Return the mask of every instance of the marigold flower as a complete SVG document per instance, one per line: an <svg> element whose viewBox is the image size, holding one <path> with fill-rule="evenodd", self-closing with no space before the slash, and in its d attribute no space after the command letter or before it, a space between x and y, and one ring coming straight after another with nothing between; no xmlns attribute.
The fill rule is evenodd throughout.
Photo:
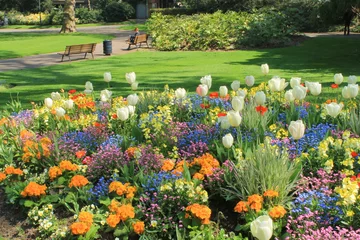
<svg viewBox="0 0 360 240"><path fill-rule="evenodd" d="M0 182L4 181L6 178L6 174L2 172L0 172Z"/></svg>
<svg viewBox="0 0 360 240"><path fill-rule="evenodd" d="M269 213L270 216L275 219L280 218L282 218L286 213L287 212L283 206L276 206L272 208Z"/></svg>
<svg viewBox="0 0 360 240"><path fill-rule="evenodd" d="M110 214L106 220L107 223L110 227L115 228L116 226L120 221L120 217L118 215L114 214Z"/></svg>
<svg viewBox="0 0 360 240"><path fill-rule="evenodd" d="M78 187L76 188L82 187L88 184L89 182L87 178L81 175L76 175L72 177L70 182L69 185L70 189L72 187Z"/></svg>
<svg viewBox="0 0 360 240"><path fill-rule="evenodd" d="M44 195L47 193L45 192L47 188L46 185L40 185L35 182L30 182L24 189L21 193L21 194L23 197L30 196L39 196Z"/></svg>
<svg viewBox="0 0 360 240"><path fill-rule="evenodd" d="M22 175L23 173L23 171L22 170L18 168L14 168L13 166L9 166L7 167L6 167L4 171L6 173L4 174L11 175L9 174L18 175Z"/></svg>
<svg viewBox="0 0 360 240"><path fill-rule="evenodd" d="M89 231L90 230L90 226L87 224L83 222L76 222L74 223L73 223L70 227L72 234L77 235L82 235Z"/></svg>
<svg viewBox="0 0 360 240"><path fill-rule="evenodd" d="M200 173L196 173L193 175L193 179L204 180L204 175Z"/></svg>
<svg viewBox="0 0 360 240"><path fill-rule="evenodd" d="M143 233L145 229L145 225L144 222L140 221L137 222L132 224L133 228L135 233L139 235Z"/></svg>
<svg viewBox="0 0 360 240"><path fill-rule="evenodd" d="M186 208L186 212L187 211L191 212L192 215L201 220L202 220L202 224L208 224L211 222L209 221L211 214L211 209L205 205L201 205L196 203L191 205L190 205Z"/></svg>
<svg viewBox="0 0 360 240"><path fill-rule="evenodd" d="M239 213L246 212L248 211L248 207L247 202L243 201L239 201L235 207L234 206L234 211Z"/></svg>
<svg viewBox="0 0 360 240"><path fill-rule="evenodd" d="M93 214L89 212L83 212L85 211L81 212L80 211L79 216L78 218L80 222L82 222L86 223L90 225L93 223Z"/></svg>
<svg viewBox="0 0 360 240"><path fill-rule="evenodd" d="M160 169L163 171L169 171L173 170L173 169L175 166L175 164L173 160L168 159L164 161L163 164L162 168Z"/></svg>
<svg viewBox="0 0 360 240"><path fill-rule="evenodd" d="M25 152L22 157L22 159L25 163L30 161L32 157L33 159L34 155L34 154L30 152Z"/></svg>
<svg viewBox="0 0 360 240"><path fill-rule="evenodd" d="M255 194L248 197L248 205L249 205L251 209L256 210L254 211L258 212L260 211L262 207L263 197L257 194Z"/></svg>
<svg viewBox="0 0 360 240"><path fill-rule="evenodd" d="M126 198L129 199L133 198L136 191L137 190L136 187L133 186L129 186L127 190Z"/></svg>
<svg viewBox="0 0 360 240"><path fill-rule="evenodd" d="M75 164L74 164L67 160L62 160L64 161L61 161L59 165L62 171L63 170L74 171L78 170L78 166Z"/></svg>
<svg viewBox="0 0 360 240"><path fill-rule="evenodd" d="M23 141L34 138L35 136L35 134L34 133L29 131L25 129L21 131L20 134L20 139Z"/></svg>
<svg viewBox="0 0 360 240"><path fill-rule="evenodd" d="M124 152L131 158L133 158L135 155L135 151L139 148L135 147L130 147Z"/></svg>
<svg viewBox="0 0 360 240"><path fill-rule="evenodd" d="M132 206L129 204L124 204L126 205L121 205L118 209L117 207L116 213L119 217L121 221L125 221L129 218L134 218L135 216L135 212L133 206Z"/></svg>
<svg viewBox="0 0 360 240"><path fill-rule="evenodd" d="M268 190L264 192L263 196L266 197L270 197L268 198L273 197L278 197L279 195L280 194L276 191L272 190Z"/></svg>
<svg viewBox="0 0 360 240"><path fill-rule="evenodd" d="M62 174L62 170L59 167L55 166L54 166L50 168L49 171L49 177L51 181L58 177L59 176L63 175Z"/></svg>
<svg viewBox="0 0 360 240"><path fill-rule="evenodd" d="M80 159L84 157L85 157L87 152L83 150L79 151L78 150L75 154L78 159Z"/></svg>

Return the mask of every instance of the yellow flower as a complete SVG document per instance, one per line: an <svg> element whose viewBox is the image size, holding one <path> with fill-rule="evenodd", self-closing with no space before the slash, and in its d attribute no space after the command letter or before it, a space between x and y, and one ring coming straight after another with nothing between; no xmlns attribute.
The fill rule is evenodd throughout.
<svg viewBox="0 0 360 240"><path fill-rule="evenodd" d="M346 212L346 216L350 217L354 216L355 213L353 212L355 211L349 210Z"/></svg>

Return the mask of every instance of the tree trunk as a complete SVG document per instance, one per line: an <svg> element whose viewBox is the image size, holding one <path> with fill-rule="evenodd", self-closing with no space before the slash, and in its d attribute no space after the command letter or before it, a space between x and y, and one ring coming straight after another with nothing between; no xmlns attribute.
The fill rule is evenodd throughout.
<svg viewBox="0 0 360 240"><path fill-rule="evenodd" d="M87 0L88 5L88 9L89 11L92 10L91 7L91 0Z"/></svg>
<svg viewBox="0 0 360 240"><path fill-rule="evenodd" d="M63 33L76 32L75 19L75 7L76 1L74 0L66 0L65 3L64 12L63 23L60 33Z"/></svg>

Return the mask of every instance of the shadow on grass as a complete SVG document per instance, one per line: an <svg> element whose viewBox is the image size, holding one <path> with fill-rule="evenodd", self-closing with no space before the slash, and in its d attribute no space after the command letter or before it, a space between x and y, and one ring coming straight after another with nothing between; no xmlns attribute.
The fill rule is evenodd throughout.
<svg viewBox="0 0 360 240"><path fill-rule="evenodd" d="M18 58L22 56L18 54L13 51L4 50L0 50L0 59ZM1 65L0 68L1 70Z"/></svg>

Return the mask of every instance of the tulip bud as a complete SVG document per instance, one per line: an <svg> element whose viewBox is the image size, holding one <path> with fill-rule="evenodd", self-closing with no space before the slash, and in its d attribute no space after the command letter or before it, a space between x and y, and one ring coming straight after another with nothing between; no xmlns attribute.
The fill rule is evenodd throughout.
<svg viewBox="0 0 360 240"><path fill-rule="evenodd" d="M110 72L105 72L104 75L104 81L108 83L111 81L112 77Z"/></svg>
<svg viewBox="0 0 360 240"><path fill-rule="evenodd" d="M335 84L340 85L343 81L343 75L340 73L334 75L334 80Z"/></svg>
<svg viewBox="0 0 360 240"><path fill-rule="evenodd" d="M67 99L64 103L64 107L67 109L72 109L74 105L74 101L70 99L68 101Z"/></svg>
<svg viewBox="0 0 360 240"><path fill-rule="evenodd" d="M112 92L106 89L104 91L103 89L100 93L100 98L102 102L106 102L110 100L112 93Z"/></svg>
<svg viewBox="0 0 360 240"><path fill-rule="evenodd" d="M289 126L288 129L294 140L297 140L303 137L305 132L305 125L304 125L302 120L298 120L296 121L291 121Z"/></svg>
<svg viewBox="0 0 360 240"><path fill-rule="evenodd" d="M61 99L61 95L57 92L52 92L51 95L52 100L56 101Z"/></svg>
<svg viewBox="0 0 360 240"><path fill-rule="evenodd" d="M135 82L131 84L131 89L134 91L138 89L138 82Z"/></svg>
<svg viewBox="0 0 360 240"><path fill-rule="evenodd" d="M265 75L267 75L269 72L269 68L268 64L262 64L261 67L261 72Z"/></svg>
<svg viewBox="0 0 360 240"><path fill-rule="evenodd" d="M343 104L338 104L333 102L329 104L327 104L325 105L325 109L328 115L330 115L330 116L335 118L341 111L343 106Z"/></svg>
<svg viewBox="0 0 360 240"><path fill-rule="evenodd" d="M130 94L127 98L128 105L130 105L135 106L137 103L139 99L139 97L135 94Z"/></svg>
<svg viewBox="0 0 360 240"><path fill-rule="evenodd" d="M85 89L84 92L86 94L91 94L92 92L92 90L89 90Z"/></svg>
<svg viewBox="0 0 360 240"><path fill-rule="evenodd" d="M233 144L234 140L233 136L229 133L227 134L222 138L222 142L225 148L231 148Z"/></svg>
<svg viewBox="0 0 360 240"><path fill-rule="evenodd" d="M63 117L65 115L66 111L61 107L57 108L56 109L56 116L59 117Z"/></svg>
<svg viewBox="0 0 360 240"><path fill-rule="evenodd" d="M289 83L285 82L285 79L281 78L277 76L274 77L270 80L268 82L269 89L274 92L275 91L282 91L287 87Z"/></svg>
<svg viewBox="0 0 360 240"><path fill-rule="evenodd" d="M129 118L129 109L126 107L121 107L123 108L118 108L117 111L117 116L120 120L125 121Z"/></svg>
<svg viewBox="0 0 360 240"><path fill-rule="evenodd" d="M186 90L183 88L179 88L175 90L175 95L176 99L184 99L186 96Z"/></svg>
<svg viewBox="0 0 360 240"><path fill-rule="evenodd" d="M234 96L236 97L233 97L231 104L232 102L232 108L236 111L242 111L244 107L244 97Z"/></svg>
<svg viewBox="0 0 360 240"><path fill-rule="evenodd" d="M299 86L295 86L293 90L292 91L294 98L298 100L301 100L305 98L307 93L307 88L300 85Z"/></svg>
<svg viewBox="0 0 360 240"><path fill-rule="evenodd" d="M301 78L294 77L290 79L290 84L291 88L294 88L295 86L299 86L301 82Z"/></svg>
<svg viewBox="0 0 360 240"><path fill-rule="evenodd" d="M289 90L287 91L286 91L284 96L285 100L288 100L286 101L291 102L295 100L295 99L293 95L293 90Z"/></svg>
<svg viewBox="0 0 360 240"><path fill-rule="evenodd" d="M129 105L127 106L129 113L129 115L132 116L134 115L136 107L131 105Z"/></svg>
<svg viewBox="0 0 360 240"><path fill-rule="evenodd" d="M358 95L359 88L357 84L349 84L349 85L344 87L342 91L342 95L345 99L354 98Z"/></svg>
<svg viewBox="0 0 360 240"><path fill-rule="evenodd" d="M357 77L354 75L350 75L348 78L348 84L356 84L357 80Z"/></svg>
<svg viewBox="0 0 360 240"><path fill-rule="evenodd" d="M256 104L259 105L264 105L266 100L266 97L264 92L263 91L259 91L257 92L256 92L255 96L254 96Z"/></svg>
<svg viewBox="0 0 360 240"><path fill-rule="evenodd" d="M253 221L251 222L250 227L251 232L253 236L257 238L259 240L268 240L272 237L273 231L273 222L271 218L267 215L264 215L257 218Z"/></svg>
<svg viewBox="0 0 360 240"><path fill-rule="evenodd" d="M246 76L245 78L245 82L248 87L252 87L253 86L255 82L255 78L252 76Z"/></svg>
<svg viewBox="0 0 360 240"><path fill-rule="evenodd" d="M305 84L305 86L309 89L311 94L315 96L317 96L321 93L322 85L318 82L310 82L306 81Z"/></svg>
<svg viewBox="0 0 360 240"><path fill-rule="evenodd" d="M237 91L240 87L240 81L236 80L232 82L231 87L233 91Z"/></svg>
<svg viewBox="0 0 360 240"><path fill-rule="evenodd" d="M242 118L241 117L239 112L232 110L227 113L227 117L229 122L232 127L238 127L241 123Z"/></svg>
<svg viewBox="0 0 360 240"><path fill-rule="evenodd" d="M203 84L207 85L209 91L210 87L211 89L212 83L212 79L211 75L207 75L205 76L200 79L200 83Z"/></svg>
<svg viewBox="0 0 360 240"><path fill-rule="evenodd" d="M247 94L245 90L240 89L240 90L237 91L236 94L238 96L244 97L245 99L246 94Z"/></svg>
<svg viewBox="0 0 360 240"><path fill-rule="evenodd" d="M89 81L87 81L85 85L85 89L87 90L91 90L92 93L93 90L93 86L91 82Z"/></svg>
<svg viewBox="0 0 360 240"><path fill-rule="evenodd" d="M204 84L201 84L197 87L196 92L197 94L202 97L206 96L208 92L208 86Z"/></svg>
<svg viewBox="0 0 360 240"><path fill-rule="evenodd" d="M45 98L44 103L46 107L50 109L51 107L52 109L53 102L54 101L50 98Z"/></svg>
<svg viewBox="0 0 360 240"><path fill-rule="evenodd" d="M226 97L227 93L228 95L228 90L226 86L221 86L219 89L220 97Z"/></svg>
<svg viewBox="0 0 360 240"><path fill-rule="evenodd" d="M136 76L135 72L130 72L132 73L126 73L125 76L127 81L130 85L136 81Z"/></svg>

